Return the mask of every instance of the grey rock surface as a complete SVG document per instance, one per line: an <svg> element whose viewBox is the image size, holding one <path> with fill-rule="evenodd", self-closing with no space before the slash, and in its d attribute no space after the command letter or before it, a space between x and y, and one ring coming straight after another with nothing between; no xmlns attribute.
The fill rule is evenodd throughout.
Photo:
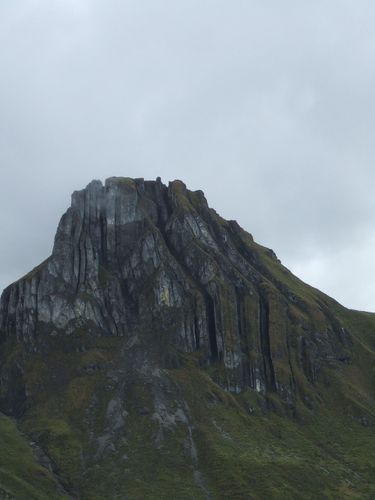
<svg viewBox="0 0 375 500"><path fill-rule="evenodd" d="M296 304L301 313L298 319L291 314L290 291L273 277L262 261L262 253L278 263L274 253L255 244L250 236L233 221L225 221L209 208L202 191L190 192L181 181L175 181L166 186L159 181L146 181L142 179L110 178L104 184L93 180L85 189L73 193L71 206L63 216L59 224L51 257L26 276L6 289L2 296L0 308L1 338L14 337L31 351L38 351L46 336L67 336L83 329L94 336L122 336L129 343L141 342L160 366L174 366L179 364L178 353L200 351L202 366L220 363L224 370L220 382L228 391L238 392L249 386L259 392L276 391L293 400L296 384L289 360L291 345L306 377L313 382L322 364L345 358L344 349L349 339L334 317L329 315L323 303L319 307L319 317L302 301ZM286 366L290 373L279 375L275 362ZM4 387L8 375L2 374Z"/></svg>

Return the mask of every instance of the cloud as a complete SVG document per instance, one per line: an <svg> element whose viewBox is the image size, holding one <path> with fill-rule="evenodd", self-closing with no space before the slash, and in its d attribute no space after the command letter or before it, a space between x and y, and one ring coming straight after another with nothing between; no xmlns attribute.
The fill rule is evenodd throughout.
<svg viewBox="0 0 375 500"><path fill-rule="evenodd" d="M180 177L193 189L204 189L211 205L226 217L237 219L260 242L273 247L286 265L310 282L352 307L374 310L372 266L358 265L358 258L367 262L373 252L375 157L374 129L375 119L374 79L375 35L373 28L375 5L369 1L299 2L289 0L282 2L200 0L74 1L20 0L0 5L0 174L0 221L3 238L0 258L0 287L21 276L50 253L57 221L69 202L71 192L86 185L92 179L116 175L160 177L165 181Z"/></svg>

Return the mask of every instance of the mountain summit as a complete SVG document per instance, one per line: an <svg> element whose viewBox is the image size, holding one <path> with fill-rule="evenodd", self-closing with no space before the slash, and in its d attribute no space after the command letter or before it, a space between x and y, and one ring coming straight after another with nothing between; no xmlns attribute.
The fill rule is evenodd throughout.
<svg viewBox="0 0 375 500"><path fill-rule="evenodd" d="M190 192L180 180L169 183L114 177L104 183L93 181L83 190L73 193L71 206L60 220L51 256L30 273L4 290L0 305L0 411L16 419L19 427L33 441L35 466L43 469L45 484L34 484L36 498L100 498L159 499L234 498L345 498L357 493L369 499L375 490L370 478L374 471L375 451L369 444L374 437L374 315L345 310L337 302L299 280L283 267L272 250L262 247L234 221L226 221L209 207L202 191ZM24 499L15 487L0 474L0 491ZM7 474L16 477L21 490L33 484L12 468Z"/></svg>

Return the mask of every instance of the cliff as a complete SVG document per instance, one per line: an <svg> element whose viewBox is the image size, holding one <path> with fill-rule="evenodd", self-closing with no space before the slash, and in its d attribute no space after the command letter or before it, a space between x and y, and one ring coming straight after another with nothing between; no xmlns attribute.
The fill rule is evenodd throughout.
<svg viewBox="0 0 375 500"><path fill-rule="evenodd" d="M180 180L167 185L158 180L110 178L104 184L97 180L73 194L71 206L60 220L51 257L3 292L0 305L0 411L18 419L21 429L39 444L73 498L151 498L165 498L174 490L179 498L259 498L271 498L275 485L293 493L295 479L281 482L279 470L268 483L252 481L251 467L242 464L230 480L233 465L222 442L236 454L257 443L253 429L258 429L268 444L267 427L278 421L281 430L302 421L317 418L322 407L332 402L332 394L345 394L328 415L345 407L365 439L373 435L374 340L372 316L347 311L332 299L301 282L282 266L273 251L260 246L234 221L226 221L209 207L202 191L190 192ZM225 465L228 477L223 491L217 473ZM346 392L342 390L354 374L359 385ZM258 419L269 415L264 427ZM241 436L235 436L237 427L243 429ZM97 487L93 487L94 478L100 479Z"/></svg>

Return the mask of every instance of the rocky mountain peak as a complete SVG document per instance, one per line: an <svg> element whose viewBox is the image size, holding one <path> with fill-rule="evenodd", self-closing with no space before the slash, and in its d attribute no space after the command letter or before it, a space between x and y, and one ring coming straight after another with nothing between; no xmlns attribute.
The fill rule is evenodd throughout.
<svg viewBox="0 0 375 500"><path fill-rule="evenodd" d="M209 207L202 191L190 191L182 181L163 182L112 176L103 184L97 179L73 194L71 204L59 223L51 256L3 292L0 303L0 412L15 417L32 441L36 460L48 468L49 488L56 487L56 495L47 498L75 498L228 498L247 498L254 488L256 498L273 498L276 490L286 498L298 497L312 471L321 479L309 488L320 498L319 481L327 481L324 491L341 498L343 461L321 447L334 420L334 445L339 441L346 453L348 441L342 430L358 426L349 432L356 455L359 435L366 445L373 407L373 383L368 375L373 367L373 317L346 310L329 297L301 282L282 265L272 250L260 246L234 221L226 221ZM360 479L371 452L365 451L363 465L353 466L353 478L364 492L368 481ZM264 463L264 481L253 480L250 472ZM266 451L285 448L280 457ZM0 413L0 427L9 426ZM330 473L322 472L320 456ZM291 469L286 481L285 464ZM16 442L25 442L15 433ZM308 431L303 425L312 422Z"/></svg>
<svg viewBox="0 0 375 500"><path fill-rule="evenodd" d="M84 189L73 193L71 206L63 216L59 224L51 257L27 276L5 290L1 303L1 334L3 338L14 336L32 350L40 349L46 337L73 336L83 331L92 336L120 336L130 343L140 345L157 366L179 366L181 353L198 352L201 366L217 365L217 380L229 391L240 391L249 386L259 392L276 391L291 401L296 397L296 369L313 382L322 364L345 358L345 346L349 340L343 329L324 305L310 302L296 295L277 278L272 269L285 273L272 251L256 245L251 237L236 222L223 220L208 206L203 193L189 191L182 181L174 181L165 186L160 179L152 181L111 176L104 184L95 179ZM291 348L296 367L291 362Z"/></svg>

